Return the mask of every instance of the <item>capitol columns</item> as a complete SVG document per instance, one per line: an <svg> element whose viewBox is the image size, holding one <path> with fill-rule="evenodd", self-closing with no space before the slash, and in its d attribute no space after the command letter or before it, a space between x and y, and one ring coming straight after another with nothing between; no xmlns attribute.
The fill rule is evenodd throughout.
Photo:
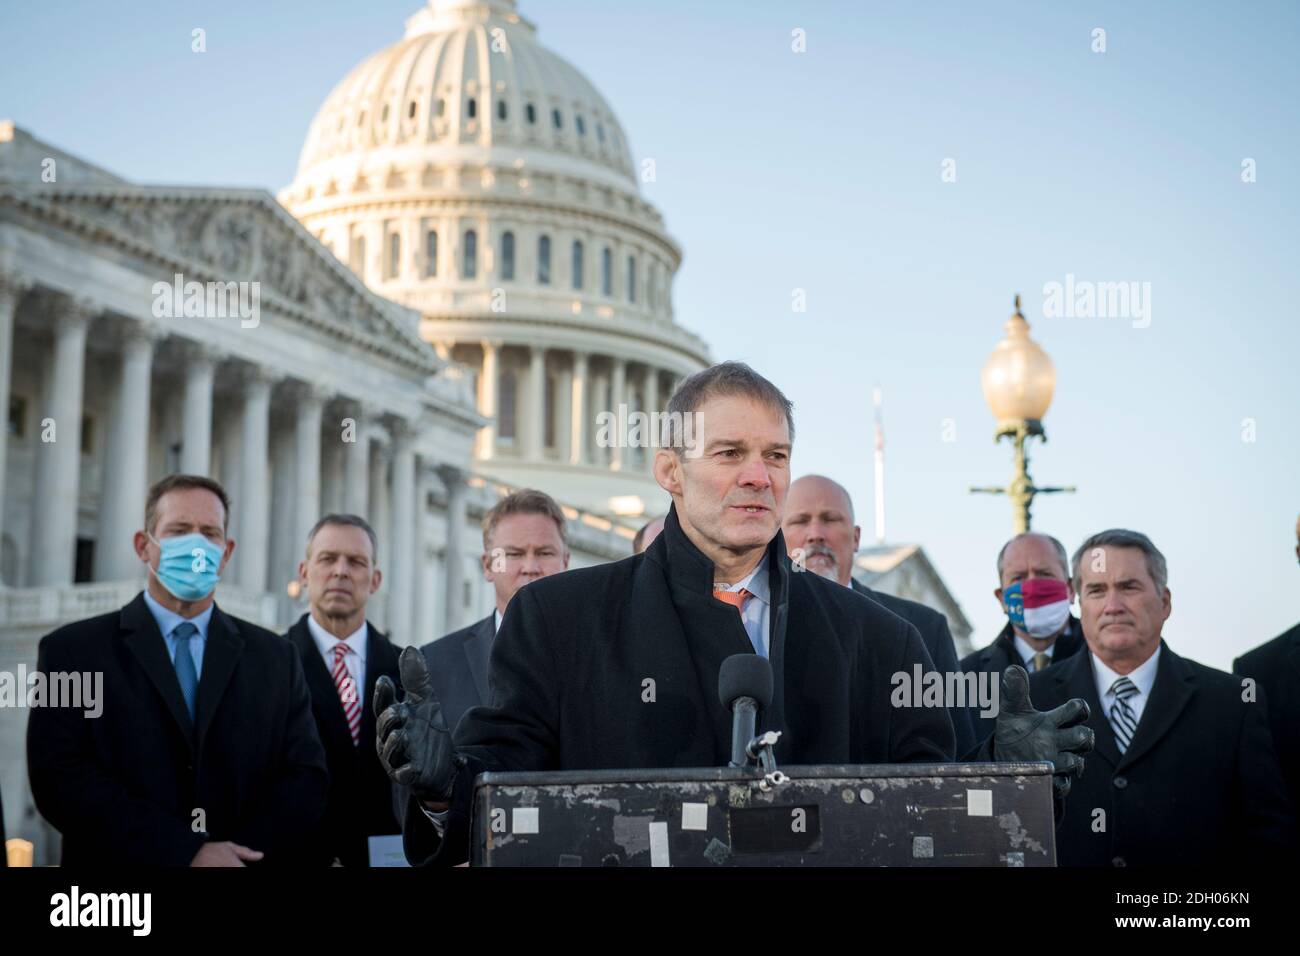
<svg viewBox="0 0 1300 956"><path fill-rule="evenodd" d="M646 370L644 390L645 402L645 411L650 414L660 411L660 399L658 387L658 369L653 365L648 365Z"/></svg>
<svg viewBox="0 0 1300 956"><path fill-rule="evenodd" d="M290 601L288 585L297 578L297 566L305 552L295 533L296 523L297 478L295 465L296 443L293 418L289 413L288 402L275 402L272 409L270 431L271 474L270 479L270 534L268 548L268 590L276 599L277 611L282 613Z"/></svg>
<svg viewBox="0 0 1300 956"><path fill-rule="evenodd" d="M561 364L557 369L553 405L551 411L555 424L555 448L559 462L568 462L572 444L571 431L572 427L571 412L572 380L573 374L571 366Z"/></svg>
<svg viewBox="0 0 1300 956"><path fill-rule="evenodd" d="M180 464L180 471L185 474L210 475L211 465L214 378L216 365L222 355L218 350L198 343L188 343L185 349L185 372L183 400L183 433Z"/></svg>
<svg viewBox="0 0 1300 956"><path fill-rule="evenodd" d="M377 411L368 404L356 402L351 415L354 420L353 442L345 443L345 474L344 507L345 512L362 516L366 515L369 505L369 490L368 486L370 465L371 427Z"/></svg>
<svg viewBox="0 0 1300 956"><path fill-rule="evenodd" d="M327 400L321 416L324 426L321 450L321 487L320 508L321 514L344 512L345 463L345 444L340 440L343 414L340 402Z"/></svg>
<svg viewBox="0 0 1300 956"><path fill-rule="evenodd" d="M242 441L240 429L242 410L241 382L236 368L226 370L227 387L215 395L214 414L218 414L219 430L217 445L220 462L219 474L213 474L223 486L232 502L242 502ZM234 508L228 518L227 537L242 542L240 523L243 512L241 508ZM228 569L229 579L234 580L234 572L240 560L240 555L236 552Z"/></svg>
<svg viewBox="0 0 1300 956"><path fill-rule="evenodd" d="M32 525L32 583L36 586L72 584L74 576L76 529L79 504L80 457L87 327L100 308L87 301L62 297L49 305L54 331L53 349L46 366L39 437L35 509Z"/></svg>
<svg viewBox="0 0 1300 956"><path fill-rule="evenodd" d="M658 389L658 370L652 363L646 366L644 390L645 411L649 420L648 446L644 449L643 462L645 469L652 472L655 454L660 438L655 413L660 412L660 399Z"/></svg>
<svg viewBox="0 0 1300 956"><path fill-rule="evenodd" d="M440 623L433 619L433 610L437 602L432 592L436 579L429 553L431 515L427 505L436 487L436 474L429 459L421 455L417 467L415 514L416 520L414 550L411 559L417 576L414 584L415 598L413 606L413 629L408 645L417 646L441 634Z"/></svg>
<svg viewBox="0 0 1300 956"><path fill-rule="evenodd" d="M530 363L527 384L529 398L525 404L528 416L525 428L524 456L528 459L534 461L541 459L545 440L546 409L545 404L545 366L546 350L538 345L530 348Z"/></svg>
<svg viewBox="0 0 1300 956"><path fill-rule="evenodd" d="M391 561L387 572L391 583L387 613L387 629L401 647L416 644L412 634L415 599L415 548L417 524L416 493L416 462L413 427L407 422L398 420L392 425L392 526Z"/></svg>
<svg viewBox="0 0 1300 956"><path fill-rule="evenodd" d="M380 429L372 424L371 435L372 452L370 460L368 508L355 513L365 518L375 531L378 541L374 563L386 576L390 574L391 566L392 542L390 538L393 526L391 519L392 505L388 480L390 462L394 457L396 436L390 428L386 433L387 441L381 440ZM386 626L391 619L390 615L380 622Z"/></svg>
<svg viewBox="0 0 1300 956"><path fill-rule="evenodd" d="M612 357L612 380L610 396L611 407L609 411L615 416L615 420L621 420L619 414L619 406L627 402L626 387L626 360L619 357ZM625 436L614 434L611 441L610 454L610 469L614 471L622 470L625 453L623 446Z"/></svg>
<svg viewBox="0 0 1300 956"><path fill-rule="evenodd" d="M588 392L588 353L575 351L573 363L572 388L570 399L570 439L569 462L575 465L587 465L587 418L586 399Z"/></svg>
<svg viewBox="0 0 1300 956"><path fill-rule="evenodd" d="M11 383L11 371L13 355L13 333L18 303L33 284L29 280L12 270L0 267L0 400L5 402L6 427L0 434L0 536L3 532L3 504L5 500L5 483L8 439L7 414Z"/></svg>
<svg viewBox="0 0 1300 956"><path fill-rule="evenodd" d="M481 345L483 353L483 359L478 381L478 411L489 421L480 431L478 436L479 446L477 457L481 459L487 459L494 456L497 436L497 412L498 398L497 393L499 378L498 362L501 342L482 341Z"/></svg>
<svg viewBox="0 0 1300 956"><path fill-rule="evenodd" d="M467 507L466 472L453 466L445 465L437 469L447 492L446 517L446 542L444 556L445 603L443 628L446 633L460 628L464 572L465 526Z"/></svg>
<svg viewBox="0 0 1300 956"><path fill-rule="evenodd" d="M270 403L272 387L280 375L260 365L247 368L243 382L244 392L241 437L241 471L240 538L236 549L237 579L240 586L254 595L266 591L267 581L270 517L269 460Z"/></svg>
<svg viewBox="0 0 1300 956"><path fill-rule="evenodd" d="M296 548L304 549L309 532L322 515L322 451L321 447L322 415L325 402L329 395L327 391L307 383L300 383L295 396L296 402L294 433L296 488L294 531Z"/></svg>
<svg viewBox="0 0 1300 956"><path fill-rule="evenodd" d="M150 433L150 405L152 370L156 345L164 335L160 328L144 322L132 322L123 330L120 374L118 382L118 399L109 437L108 466L104 471L100 521L94 557L94 579L98 581L132 580L140 576L143 570L134 549L133 533L143 527L143 505L148 483L148 437Z"/></svg>

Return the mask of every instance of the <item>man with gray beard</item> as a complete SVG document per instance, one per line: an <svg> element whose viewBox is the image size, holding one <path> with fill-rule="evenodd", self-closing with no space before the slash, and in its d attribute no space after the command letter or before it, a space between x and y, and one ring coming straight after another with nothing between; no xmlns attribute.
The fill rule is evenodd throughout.
<svg viewBox="0 0 1300 956"><path fill-rule="evenodd" d="M808 570L859 592L916 627L937 671L943 675L960 673L955 647L946 618L943 614L917 602L874 591L852 577L853 559L859 547L861 530L855 523L851 498L844 487L822 475L805 475L790 485L781 529L791 558ZM956 739L956 754L960 757L969 753L977 744L968 709L954 706L949 708Z"/></svg>

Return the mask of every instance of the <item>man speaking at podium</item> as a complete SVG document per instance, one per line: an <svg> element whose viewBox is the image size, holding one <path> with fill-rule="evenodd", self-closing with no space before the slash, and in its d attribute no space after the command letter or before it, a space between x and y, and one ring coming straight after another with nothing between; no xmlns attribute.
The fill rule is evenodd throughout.
<svg viewBox="0 0 1300 956"><path fill-rule="evenodd" d="M673 500L663 532L644 553L613 563L564 573L531 583L519 591L506 610L490 659L490 705L469 710L451 739L419 651L404 650L399 666L406 697L398 704L392 683L382 678L376 688L377 746L393 780L411 788L403 825L406 856L413 865L458 864L468 858L473 781L480 772L723 766L730 754L731 716L716 698L721 661L734 654L757 653L772 663L773 696L758 729L782 732L775 754L779 764L944 762L954 759L953 727L943 707L892 708L890 675L933 666L915 627L851 590L812 573L794 573L780 532L794 428L790 403L774 385L742 363L726 362L697 373L682 383L667 405L672 447L657 450L653 474ZM1079 703L1042 715L1014 692L1005 698L994 745L1001 759L1051 759L1067 781L1092 739L1090 730L1067 726L1086 715Z"/></svg>

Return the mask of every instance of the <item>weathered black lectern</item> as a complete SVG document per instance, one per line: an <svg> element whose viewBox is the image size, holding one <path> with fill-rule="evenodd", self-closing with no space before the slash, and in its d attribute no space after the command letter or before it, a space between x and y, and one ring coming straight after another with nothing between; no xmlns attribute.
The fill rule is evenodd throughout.
<svg viewBox="0 0 1300 956"><path fill-rule="evenodd" d="M476 781L471 864L486 866L1054 866L1055 856L1051 765L1046 762L785 767L780 783L753 767L532 773L484 773Z"/></svg>

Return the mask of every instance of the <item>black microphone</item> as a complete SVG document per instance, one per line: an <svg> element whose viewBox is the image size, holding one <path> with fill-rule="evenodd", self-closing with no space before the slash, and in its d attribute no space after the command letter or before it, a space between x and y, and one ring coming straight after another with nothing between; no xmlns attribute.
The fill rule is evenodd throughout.
<svg viewBox="0 0 1300 956"><path fill-rule="evenodd" d="M719 674L719 697L724 706L732 711L733 721L730 767L743 767L749 765L745 749L755 736L758 711L770 706L773 689L773 672L768 660L755 654L735 654L722 661Z"/></svg>

